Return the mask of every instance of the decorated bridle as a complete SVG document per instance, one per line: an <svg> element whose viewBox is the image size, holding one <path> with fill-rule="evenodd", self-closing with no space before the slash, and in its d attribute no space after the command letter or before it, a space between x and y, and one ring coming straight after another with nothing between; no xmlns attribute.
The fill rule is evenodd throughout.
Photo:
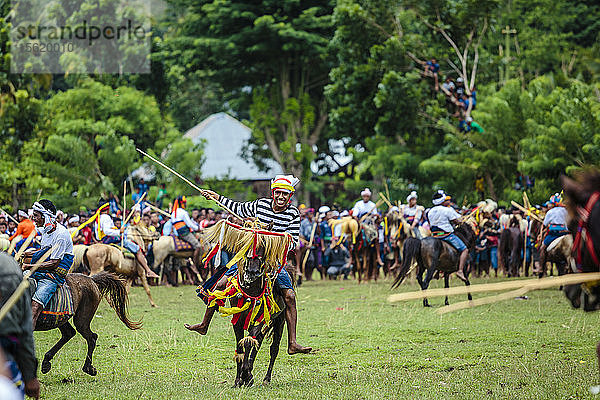
<svg viewBox="0 0 600 400"><path fill-rule="evenodd" d="M596 266L600 266L600 262L595 250L594 245L588 233L589 229L589 219L592 209L600 199L600 192L596 190L589 198L586 204L585 208L577 207L577 212L579 219L577 231L573 245L573 251L576 252L576 262L578 269L581 269L583 257L582 250L584 242L593 262Z"/></svg>

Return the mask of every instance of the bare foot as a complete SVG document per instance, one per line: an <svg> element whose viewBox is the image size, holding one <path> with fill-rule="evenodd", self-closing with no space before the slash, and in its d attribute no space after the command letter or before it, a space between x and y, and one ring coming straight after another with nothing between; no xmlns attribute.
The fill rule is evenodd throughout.
<svg viewBox="0 0 600 400"><path fill-rule="evenodd" d="M154 271L150 270L148 271L147 272L147 278L159 278L159 277Z"/></svg>
<svg viewBox="0 0 600 400"><path fill-rule="evenodd" d="M293 354L302 353L307 354L311 352L312 351L312 347L306 347L302 346L297 343L290 343L288 347L288 354L293 355Z"/></svg>
<svg viewBox="0 0 600 400"><path fill-rule="evenodd" d="M207 327L203 327L202 324L196 324L192 325L186 324L184 326L187 330L194 331L202 335L206 335L207 333L208 328Z"/></svg>
<svg viewBox="0 0 600 400"><path fill-rule="evenodd" d="M456 272L457 277L464 282L466 282L467 279L466 278L462 270L460 270Z"/></svg>
<svg viewBox="0 0 600 400"><path fill-rule="evenodd" d="M379 259L378 262L379 267L380 266L384 266L384 262Z"/></svg>

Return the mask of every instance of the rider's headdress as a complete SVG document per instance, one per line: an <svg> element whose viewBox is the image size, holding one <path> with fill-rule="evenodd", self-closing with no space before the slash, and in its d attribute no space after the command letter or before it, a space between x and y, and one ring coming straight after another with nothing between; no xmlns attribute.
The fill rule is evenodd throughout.
<svg viewBox="0 0 600 400"><path fill-rule="evenodd" d="M281 190L286 191L289 193L295 193L295 188L299 182L301 181L297 178L292 175L276 175L271 181L271 189L273 193L276 190Z"/></svg>
<svg viewBox="0 0 600 400"><path fill-rule="evenodd" d="M559 193L555 193L555 194L551 196L549 200L550 204L557 205L563 204L562 203L562 195Z"/></svg>
<svg viewBox="0 0 600 400"><path fill-rule="evenodd" d="M447 195L446 194L443 190L439 190L433 195L432 199L432 203L437 206L442 204L446 201L451 199L451 197Z"/></svg>
<svg viewBox="0 0 600 400"><path fill-rule="evenodd" d="M367 196L371 196L372 194L371 190L369 188L365 188L362 192L361 190L361 197L367 195Z"/></svg>
<svg viewBox="0 0 600 400"><path fill-rule="evenodd" d="M178 208L185 208L187 201L187 200L186 196L178 196L175 200L173 204L172 212L173 216L174 214Z"/></svg>
<svg viewBox="0 0 600 400"><path fill-rule="evenodd" d="M33 211L39 212L43 215L44 219L44 223L43 230L47 233L56 227L56 208L51 201L46 199L42 199L34 203L32 207Z"/></svg>
<svg viewBox="0 0 600 400"><path fill-rule="evenodd" d="M412 191L407 197L406 199L407 203L413 198L416 199L418 198L417 193L416 191Z"/></svg>

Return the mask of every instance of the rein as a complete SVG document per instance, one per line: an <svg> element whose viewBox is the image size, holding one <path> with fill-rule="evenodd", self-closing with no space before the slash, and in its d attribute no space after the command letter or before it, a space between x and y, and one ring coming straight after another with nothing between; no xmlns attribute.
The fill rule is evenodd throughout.
<svg viewBox="0 0 600 400"><path fill-rule="evenodd" d="M579 217L579 221L577 231L573 245L573 251L577 253L576 258L577 267L581 269L583 257L582 252L583 244L584 242L592 260L596 266L600 266L600 262L595 250L593 242L588 234L589 226L589 219L592 209L600 199L600 192L596 191L591 195L586 204L585 208L577 207L577 213Z"/></svg>

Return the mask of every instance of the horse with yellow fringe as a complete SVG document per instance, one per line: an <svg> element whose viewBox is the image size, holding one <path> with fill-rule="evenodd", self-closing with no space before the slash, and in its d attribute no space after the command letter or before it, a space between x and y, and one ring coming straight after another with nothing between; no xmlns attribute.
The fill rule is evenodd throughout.
<svg viewBox="0 0 600 400"><path fill-rule="evenodd" d="M290 234L271 232L257 223L247 224L243 226L223 220L205 231L204 236L205 241L216 244L204 260L207 263L212 257L219 257L222 250L234 255L225 268L228 269L234 265L238 266L238 273L228 277L226 287L221 290L207 289L207 284L197 288L198 294L210 307L218 306L219 313L223 316L230 316L236 340L234 359L237 365L237 373L235 383L237 387L253 385L254 381L252 373L254 360L263 341L267 335L272 335L272 343L270 347L270 362L264 382L269 383L282 336L285 319L283 313L285 306L282 295L274 286L274 281L281 266L285 265L291 238ZM218 272L214 275L220 278L223 274ZM229 300L229 308L225 305Z"/></svg>

